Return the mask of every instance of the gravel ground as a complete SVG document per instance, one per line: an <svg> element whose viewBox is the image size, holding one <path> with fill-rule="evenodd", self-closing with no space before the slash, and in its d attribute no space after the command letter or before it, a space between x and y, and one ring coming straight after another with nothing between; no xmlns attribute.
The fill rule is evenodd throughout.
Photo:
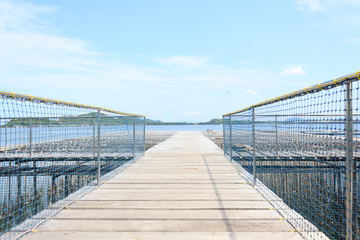
<svg viewBox="0 0 360 240"><path fill-rule="evenodd" d="M167 132L151 131L147 131L146 134L146 140L145 149L147 150L156 145L164 141L172 136L176 134L176 132ZM204 132L203 131L203 135L207 137L211 140L218 146L222 149L223 149L223 132L221 131L215 131L209 130Z"/></svg>
<svg viewBox="0 0 360 240"><path fill-rule="evenodd" d="M221 131L215 131L209 130L204 132L203 131L203 135L207 137L211 140L218 146L222 149L223 149L223 132Z"/></svg>
<svg viewBox="0 0 360 240"><path fill-rule="evenodd" d="M156 145L164 141L177 133L175 132L167 132L151 131L147 131L146 134L145 146L145 150L147 150Z"/></svg>

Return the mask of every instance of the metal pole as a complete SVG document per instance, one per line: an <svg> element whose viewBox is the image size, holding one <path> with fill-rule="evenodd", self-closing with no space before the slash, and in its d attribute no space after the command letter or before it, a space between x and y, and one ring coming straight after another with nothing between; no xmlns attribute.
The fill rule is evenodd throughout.
<svg viewBox="0 0 360 240"><path fill-rule="evenodd" d="M8 190L8 201L10 204L11 198L11 191L12 181L12 177L10 173L8 176L9 187ZM6 124L4 128L5 134L4 133L5 143L5 156L6 154L6 148L8 147L7 144L7 140L8 138L7 133L7 129ZM9 161L9 168L13 167L12 166L12 161Z"/></svg>
<svg viewBox="0 0 360 240"><path fill-rule="evenodd" d="M346 127L346 151L345 174L345 188L346 202L345 200L346 206L346 240L353 240L353 228L352 230L353 222L353 185L354 181L353 176L354 171L353 152L353 136L352 101L352 83L347 83L346 86Z"/></svg>
<svg viewBox="0 0 360 240"><path fill-rule="evenodd" d="M52 141L53 140L52 127L50 127L49 130L50 141Z"/></svg>
<svg viewBox="0 0 360 240"><path fill-rule="evenodd" d="M255 109L253 106L252 111L252 150L253 166L253 186L257 185L256 184L256 162L255 145L255 113Z"/></svg>
<svg viewBox="0 0 360 240"><path fill-rule="evenodd" d="M65 183L63 184L65 184L64 188L65 196L64 197L68 196L69 194L69 178L67 174L65 176Z"/></svg>
<svg viewBox="0 0 360 240"><path fill-rule="evenodd" d="M37 184L36 167L36 158L34 158L33 161L33 191L34 197L36 200L37 196ZM32 137L33 133L32 132L32 118L29 118L29 156L31 159L32 153Z"/></svg>
<svg viewBox="0 0 360 240"><path fill-rule="evenodd" d="M54 203L56 202L57 186L56 185L56 176L54 175L50 176L52 177L52 188L51 186L52 192L52 197L51 202Z"/></svg>
<svg viewBox="0 0 360 240"><path fill-rule="evenodd" d="M226 156L226 152L224 151L226 151L225 146L225 118L223 115L223 148L224 156Z"/></svg>
<svg viewBox="0 0 360 240"><path fill-rule="evenodd" d="M97 114L98 122L98 126L96 127L98 127L97 131L98 129L98 134L97 151L97 165L98 169L97 178L97 183L99 186L100 182L101 171L101 167L100 160L101 162L100 149L100 145L101 147L100 141L101 137L100 132L100 109L98 109L98 116Z"/></svg>
<svg viewBox="0 0 360 240"><path fill-rule="evenodd" d="M144 125L143 132L143 155L145 155L145 150L146 150L145 146L146 142L146 134L145 136L146 132L146 128L145 130L146 124L146 119L144 115L144 123L143 127Z"/></svg>
<svg viewBox="0 0 360 240"><path fill-rule="evenodd" d="M95 123L95 117L93 120L93 156L95 156L95 152L96 138Z"/></svg>
<svg viewBox="0 0 360 240"><path fill-rule="evenodd" d="M275 152L277 157L278 155L279 150L278 137L278 122L277 117L279 116L275 115L275 133L276 143L276 147Z"/></svg>
<svg viewBox="0 0 360 240"><path fill-rule="evenodd" d="M21 162L19 161L15 161L15 163L17 167L17 205L19 209L21 208L22 204L21 199L21 191L22 185L21 187L22 183L21 170ZM18 210L20 211L22 210Z"/></svg>
<svg viewBox="0 0 360 240"><path fill-rule="evenodd" d="M67 117L65 117L65 123L66 123L64 131L65 141L67 141L67 129L69 122Z"/></svg>
<svg viewBox="0 0 360 240"><path fill-rule="evenodd" d="M29 157L33 156L32 155L32 118L29 118Z"/></svg>
<svg viewBox="0 0 360 240"><path fill-rule="evenodd" d="M134 115L133 120L133 160L135 163L135 156L136 158L135 151L135 122L136 118Z"/></svg>
<svg viewBox="0 0 360 240"><path fill-rule="evenodd" d="M230 132L229 136L230 134L229 138L230 142L229 144L230 146L229 150L230 162L232 162L232 118L230 114L229 119L229 124Z"/></svg>

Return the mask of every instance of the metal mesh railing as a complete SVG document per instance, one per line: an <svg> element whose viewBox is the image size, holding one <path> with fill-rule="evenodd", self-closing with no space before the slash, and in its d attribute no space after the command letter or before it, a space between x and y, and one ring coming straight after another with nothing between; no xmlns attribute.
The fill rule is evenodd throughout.
<svg viewBox="0 0 360 240"><path fill-rule="evenodd" d="M304 89L269 100L229 114L224 115L224 154L243 170L251 174L248 180L267 196L283 216L307 239L360 239L359 165L358 160L360 156L360 87L358 73L347 76Z"/></svg>
<svg viewBox="0 0 360 240"><path fill-rule="evenodd" d="M140 115L128 114L107 109L36 97L8 92L0 92L0 231L0 239L13 239L25 232L29 231L42 221L50 217L57 211L81 196L89 192L104 179L122 167L127 165L144 154L145 142L145 117Z"/></svg>

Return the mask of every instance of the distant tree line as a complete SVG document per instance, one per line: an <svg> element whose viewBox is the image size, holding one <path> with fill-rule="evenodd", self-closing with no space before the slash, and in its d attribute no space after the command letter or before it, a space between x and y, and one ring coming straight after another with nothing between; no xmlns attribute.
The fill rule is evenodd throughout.
<svg viewBox="0 0 360 240"><path fill-rule="evenodd" d="M83 114L76 116L69 116L49 118L38 118L34 117L28 118L20 118L12 119L0 127L10 127L21 126L26 127L30 126L30 120L31 122L31 126L75 126L89 126L97 123L97 118L98 116L96 112L91 113ZM100 125L120 125L133 124L133 116L109 116L103 113L100 113ZM146 125L219 125L223 123L223 119L216 119L216 118L206 122L193 123L187 122L165 122L157 120L146 119Z"/></svg>
<svg viewBox="0 0 360 240"><path fill-rule="evenodd" d="M205 122L194 123L184 122L165 122L158 120L156 120L146 119L146 125L219 125L223 123L223 120L221 119L213 119L209 121Z"/></svg>
<svg viewBox="0 0 360 240"><path fill-rule="evenodd" d="M1 126L4 127L10 127L21 126L26 127L30 126L30 121L32 126L75 126L73 125L80 126L87 126L99 123L97 121L98 116L96 112L93 113L82 114L77 116L69 116L49 118L43 117L45 118L20 118L12 119L6 123ZM133 124L133 116L109 116L100 112L100 125L118 125Z"/></svg>
<svg viewBox="0 0 360 240"><path fill-rule="evenodd" d="M199 122L198 125L218 125L223 124L223 120L222 119L218 119L216 118L214 119L209 120L211 121L203 122Z"/></svg>

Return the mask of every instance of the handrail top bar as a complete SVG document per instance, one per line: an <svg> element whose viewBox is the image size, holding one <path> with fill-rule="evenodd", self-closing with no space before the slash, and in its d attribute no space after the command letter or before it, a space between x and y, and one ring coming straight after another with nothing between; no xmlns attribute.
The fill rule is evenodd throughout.
<svg viewBox="0 0 360 240"><path fill-rule="evenodd" d="M21 119L97 119L97 116L49 116L35 117L31 116L29 117L0 117L0 121L3 120ZM121 117L133 117L129 115L124 115L122 116L101 116L102 119L109 119Z"/></svg>
<svg viewBox="0 0 360 240"><path fill-rule="evenodd" d="M306 95L306 94L318 92L326 89L330 89L335 87L339 85L342 85L346 83L355 81L360 80L360 71L357 72L349 75L348 75L330 80L325 82L298 90L291 93L286 94L258 103L236 111L225 114L222 117L227 116L247 111L253 108L267 105L273 103L300 96Z"/></svg>
<svg viewBox="0 0 360 240"><path fill-rule="evenodd" d="M95 109L110 113L112 113L129 116L140 117L145 117L144 115L140 115L128 113L117 111L111 109L98 107L95 106L82 104L69 102L65 101L57 100L50 99L28 95L16 93L14 92L0 91L0 95L9 97L13 99L15 98L30 101L36 101L44 103L50 103L59 105L70 106L80 108L91 109Z"/></svg>
<svg viewBox="0 0 360 240"><path fill-rule="evenodd" d="M312 117L314 116L319 117L323 116L325 117L330 116L328 117L336 116L343 117L346 115L344 114L255 114L255 116L264 117L275 117L273 116L282 117L290 116L301 117ZM236 114L235 112L234 116L248 117L251 115L249 114ZM353 114L353 116L360 116L360 114Z"/></svg>

